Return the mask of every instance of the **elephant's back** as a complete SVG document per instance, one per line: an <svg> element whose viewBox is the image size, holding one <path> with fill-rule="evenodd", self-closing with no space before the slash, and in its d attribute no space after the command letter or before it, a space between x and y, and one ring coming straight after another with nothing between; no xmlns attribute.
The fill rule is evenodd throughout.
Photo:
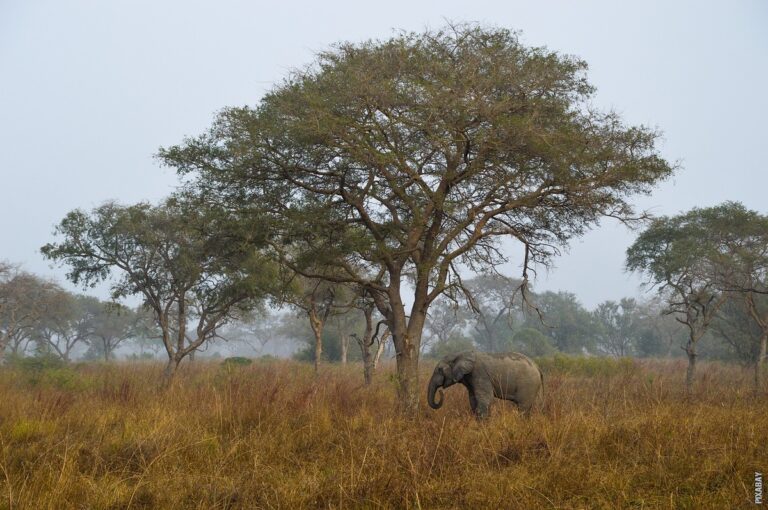
<svg viewBox="0 0 768 510"><path fill-rule="evenodd" d="M487 353L487 355L497 360L507 361L515 363L521 363L529 366L537 370L539 369L536 364L529 357L524 354L517 352L502 352L498 353Z"/></svg>
<svg viewBox="0 0 768 510"><path fill-rule="evenodd" d="M519 396L527 399L527 394L536 394L541 386L541 374L539 369L533 361L522 353L511 352L503 353L490 353L488 359L489 373L493 380L497 396L501 398L507 398L511 397L516 400Z"/></svg>

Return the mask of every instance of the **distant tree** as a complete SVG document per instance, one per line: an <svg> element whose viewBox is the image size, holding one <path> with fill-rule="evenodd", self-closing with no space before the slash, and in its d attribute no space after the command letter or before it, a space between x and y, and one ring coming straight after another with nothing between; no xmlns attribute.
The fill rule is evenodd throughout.
<svg viewBox="0 0 768 510"><path fill-rule="evenodd" d="M309 324L314 338L314 363L315 373L319 373L320 366L323 355L323 337L326 324L333 313L339 313L340 309L344 308L348 298L346 288L340 284L335 284L322 279L312 278L307 278L295 273L291 278L290 286L286 286L282 299L304 313L309 320Z"/></svg>
<svg viewBox="0 0 768 510"><path fill-rule="evenodd" d="M426 337L422 343L422 348L427 348L437 343L443 343L447 342L449 338L456 336L464 336L463 331L468 323L472 318L470 312L457 301L451 300L447 296L443 296L435 301L431 307L425 324L426 332Z"/></svg>
<svg viewBox="0 0 768 510"><path fill-rule="evenodd" d="M735 295L726 301L719 311L717 318L712 322L712 331L714 338L725 344L727 352L720 355L737 361L744 366L754 366L760 357L762 330L759 324L752 319L747 302L740 295ZM768 296L756 296L756 305L760 311L768 306Z"/></svg>
<svg viewBox="0 0 768 510"><path fill-rule="evenodd" d="M537 295L536 302L544 322L540 320L539 314L529 310L526 326L538 330L550 339L553 345L561 352L576 354L583 354L587 352L593 352L595 348L595 325L591 315L581 304L573 293L547 291Z"/></svg>
<svg viewBox="0 0 768 510"><path fill-rule="evenodd" d="M165 373L166 382L170 381L182 360L216 336L218 328L230 320L241 310L249 309L264 299L276 279L275 272L268 260L254 248L262 232L259 218L238 218L239 224L215 212L178 200L170 200L159 207L143 203L126 207L109 202L88 214L80 210L71 211L56 228L56 233L63 238L61 242L46 245L42 249L44 256L69 266L68 278L76 284L91 285L115 275L110 281L113 299L118 299L132 295L142 295L146 307L152 311L168 357Z"/></svg>
<svg viewBox="0 0 768 510"><path fill-rule="evenodd" d="M233 321L224 326L219 333L222 338L230 342L241 343L251 348L257 356L263 355L267 345L278 342L281 338L279 332L281 317L271 313L265 309L255 309L241 314Z"/></svg>
<svg viewBox="0 0 768 510"><path fill-rule="evenodd" d="M94 358L98 357L102 358L107 362L113 360L115 350L124 342L134 337L138 332L140 318L133 310L117 303L102 302L96 311L93 321L93 327L90 341L89 350L86 354L87 357Z"/></svg>
<svg viewBox="0 0 768 510"><path fill-rule="evenodd" d="M8 263L0 262L0 363L7 351L14 355L19 355L24 353L29 343L33 341L35 331L40 321L48 312L62 291L55 283L45 280Z"/></svg>
<svg viewBox="0 0 768 510"><path fill-rule="evenodd" d="M738 232L743 218L741 209L731 202L720 206L702 209L696 208L679 216L658 218L642 233L627 251L627 270L645 273L649 284L665 297L668 313L673 314L677 320L688 328L688 339L684 347L688 360L686 379L687 393L691 394L697 355L697 343L706 333L730 294L725 284L731 278L734 249L741 244Z"/></svg>
<svg viewBox="0 0 768 510"><path fill-rule="evenodd" d="M370 385L380 357L382 353L386 340L389 335L389 331L382 327L386 322L382 320L376 321L375 311L375 303L368 293L364 288L357 287L357 296L354 302L354 308L362 313L364 321L364 329L362 335L355 333L351 335L356 341L360 348L363 364L364 380L366 386ZM376 351L372 351L373 346L376 345Z"/></svg>
<svg viewBox="0 0 768 510"><path fill-rule="evenodd" d="M768 307L766 301L768 294L768 217L747 209L741 204L736 202L728 202L718 207L704 211L712 224L722 227L723 233L713 258L718 278L724 291L731 300L741 300L749 318L760 331L757 351L753 358L755 372L754 376L755 392L762 388L764 376L764 367L768 353ZM734 314L733 306L730 311Z"/></svg>
<svg viewBox="0 0 768 510"><path fill-rule="evenodd" d="M637 354L642 357L670 357L678 353L677 347L683 345L687 336L685 328L672 316L665 313L665 304L657 297L656 297L638 305L637 309L639 329L637 333L636 346Z"/></svg>
<svg viewBox="0 0 768 510"><path fill-rule="evenodd" d="M472 340L468 337L460 333L454 333L454 334L434 344L429 352L429 357L438 359L450 354L473 349L475 348Z"/></svg>
<svg viewBox="0 0 768 510"><path fill-rule="evenodd" d="M512 339L512 346L514 350L517 350L529 356L540 357L554 355L558 351L552 343L551 339L543 334L538 330L531 328L522 328L515 333Z"/></svg>
<svg viewBox="0 0 768 510"><path fill-rule="evenodd" d="M632 298L622 298L619 303L610 300L599 304L593 313L596 326L596 345L599 351L614 356L621 357L633 355L636 350L638 340L641 333L637 301Z"/></svg>
<svg viewBox="0 0 768 510"><path fill-rule="evenodd" d="M139 350L139 359L151 359L156 357L165 350L162 337L162 332L157 323L152 310L144 305L139 305L134 310L136 321L134 330L134 334L131 341Z"/></svg>
<svg viewBox="0 0 768 510"><path fill-rule="evenodd" d="M38 345L38 351L54 354L66 362L70 362L74 350L78 345L83 346L89 344L93 336L96 324L96 318L100 311L101 304L97 298L82 295L76 296L62 290L58 292L46 314L36 323L35 334L35 340Z"/></svg>
<svg viewBox="0 0 768 510"><path fill-rule="evenodd" d="M423 330L430 305L442 294L460 283L459 266L482 272L505 261L499 242L505 236L524 245L523 280L530 265L547 262L555 252L607 216L628 220L636 217L626 197L647 191L674 171L655 149L657 133L644 127L626 126L616 113L599 113L591 104L593 89L585 77L586 63L575 58L523 45L509 30L462 25L420 33L405 33L388 40L341 44L318 55L315 64L295 73L263 97L258 106L223 109L207 134L159 152L161 160L185 174L196 174L192 184L205 192L210 201L267 210L274 222L273 249L284 253L285 262L301 269L301 260L309 256L320 262L330 260L341 270L327 275L304 270L304 276L364 286L372 293L392 335L397 354L397 389L402 410L415 415L422 389L418 381L418 362ZM296 223L321 232L336 231L336 236L288 238ZM407 288L412 299L402 298Z"/></svg>
<svg viewBox="0 0 768 510"><path fill-rule="evenodd" d="M475 341L481 349L491 352L499 352L505 350L505 346L513 334L514 323L523 321L522 309L523 299L521 287L522 281L496 275L480 275L464 282L464 288L468 290L470 305L474 318Z"/></svg>

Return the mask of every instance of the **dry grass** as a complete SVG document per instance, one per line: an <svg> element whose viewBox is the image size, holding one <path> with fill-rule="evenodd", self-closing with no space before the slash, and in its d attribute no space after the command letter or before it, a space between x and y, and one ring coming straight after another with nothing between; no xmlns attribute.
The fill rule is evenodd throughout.
<svg viewBox="0 0 768 510"><path fill-rule="evenodd" d="M171 390L157 390L161 367L151 365L85 366L42 373L7 369L0 372L0 508L54 509L73 508L291 508L749 508L752 500L754 471L768 471L768 424L766 400L751 396L750 373L731 367L701 364L695 401L685 402L682 385L684 367L676 363L626 363L581 371L577 363L565 369L552 363L546 376L546 402L540 411L527 420L505 403L495 402L490 420L480 424L470 416L465 392L460 386L446 391L446 407L436 412L424 406L416 422L396 415L391 377L385 370L371 388L363 388L360 367L327 367L317 380L307 365L277 361L227 371L212 363L186 367Z"/></svg>

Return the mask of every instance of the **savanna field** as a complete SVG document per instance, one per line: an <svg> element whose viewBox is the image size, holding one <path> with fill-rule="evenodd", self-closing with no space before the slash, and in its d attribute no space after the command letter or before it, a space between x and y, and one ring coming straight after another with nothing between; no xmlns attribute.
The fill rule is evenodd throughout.
<svg viewBox="0 0 768 510"><path fill-rule="evenodd" d="M435 412L423 404L416 421L405 419L396 412L392 367L380 370L372 387L364 387L360 366L325 366L316 378L310 366L290 361L256 362L249 366L225 368L219 363L197 361L184 367L172 388L160 389L162 366L149 364L83 365L62 368L18 367L0 370L0 508L6 509L367 508L753 508L755 471L768 471L768 399L753 395L751 373L734 366L700 363L693 400L685 400L683 362L558 359L540 361L545 375L545 402L527 420L508 403L495 400L489 421L479 422L471 416L464 387L453 387L445 392L446 406ZM422 383L434 364L424 359Z"/></svg>

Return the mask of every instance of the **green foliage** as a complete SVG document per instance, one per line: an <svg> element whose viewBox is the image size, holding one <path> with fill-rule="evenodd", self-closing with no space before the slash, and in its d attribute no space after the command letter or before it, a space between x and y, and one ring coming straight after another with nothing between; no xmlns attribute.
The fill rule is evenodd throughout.
<svg viewBox="0 0 768 510"><path fill-rule="evenodd" d="M641 333L641 326L638 306L636 300L632 298L622 298L618 303L610 300L599 304L593 314L595 322L596 346L600 352L610 355L622 357L634 354L637 349L637 343Z"/></svg>
<svg viewBox="0 0 768 510"><path fill-rule="evenodd" d="M347 334L356 333L361 336L365 325L361 322L362 314L355 310L351 310L337 317L332 317L326 321L322 337L322 361L337 362L342 359L341 339L340 330ZM293 359L306 362L314 361L315 351L315 339L307 318L306 314L285 316L279 330L280 334L298 340L301 346L293 355ZM347 357L348 361L360 361L362 357L360 349L356 341L348 336L348 348Z"/></svg>
<svg viewBox="0 0 768 510"><path fill-rule="evenodd" d="M8 361L9 365L14 368L19 370L24 373L30 373L41 372L45 370L55 369L59 369L66 366L66 362L59 357L53 354L43 354L39 355L26 357L24 356L9 356Z"/></svg>
<svg viewBox="0 0 768 510"><path fill-rule="evenodd" d="M543 324L536 312L530 313L526 322L526 326L536 329L551 339L552 344L561 352L573 354L582 354L586 352L594 352L596 327L591 315L581 304L573 293L567 292L552 292L548 291L537 295L535 302L543 317Z"/></svg>
<svg viewBox="0 0 768 510"><path fill-rule="evenodd" d="M43 370L39 374L39 378L31 378L30 381L43 386L48 386L67 391L82 391L87 389L93 385L93 382L76 370L70 367L64 367L60 368Z"/></svg>
<svg viewBox="0 0 768 510"><path fill-rule="evenodd" d="M47 244L41 250L47 258L69 266L68 277L73 283L92 286L110 277L112 295L114 299L137 295L143 296L145 307L154 314L154 323L169 340L169 357L178 360L197 350L202 344L215 337L217 329L239 312L258 306L269 295L275 294L278 280L276 265L261 252L267 234L263 217L245 211L230 213L217 208L202 208L193 195L178 195L158 206L142 203L130 206L107 203L88 213L80 210L70 211L56 228L56 234L62 238L60 242ZM111 339L114 332L106 332Z"/></svg>
<svg viewBox="0 0 768 510"><path fill-rule="evenodd" d="M233 357L229 357L224 359L220 364L224 367L229 367L248 366L252 364L254 360L244 357L237 356Z"/></svg>
<svg viewBox="0 0 768 510"><path fill-rule="evenodd" d="M719 335L730 344L731 351L743 360L751 355L755 361L760 357L754 330L742 320L736 319L739 315L754 319L761 332L768 332L768 308L760 312L755 296L768 290L768 217L747 209L738 202L728 202L714 207L696 208L678 216L658 218L641 234L627 251L626 266L628 270L642 272L666 299L668 311L675 314L677 319L687 326L689 333L685 348L689 358L689 388L693 372L697 343L716 325ZM742 300L742 304L728 305L731 300ZM744 304L746 309L738 310Z"/></svg>
<svg viewBox="0 0 768 510"><path fill-rule="evenodd" d="M559 353L549 357L536 358L537 363L545 374L549 374L553 373L593 377L597 376L606 377L622 374L635 374L640 368L632 358L619 358L571 356Z"/></svg>
<svg viewBox="0 0 768 510"><path fill-rule="evenodd" d="M436 359L440 359L449 354L474 349L474 344L471 339L459 334L453 334L444 341L436 342L432 347L428 354L428 357Z"/></svg>
<svg viewBox="0 0 768 510"><path fill-rule="evenodd" d="M463 282L465 288L469 290L473 297L473 312L471 316L464 319L472 324L472 336L479 349L490 352L498 352L509 350L506 340L510 339L514 333L514 329L519 327L525 318L521 304L522 298L520 288L522 282L517 280L496 275L487 275L481 274Z"/></svg>
<svg viewBox="0 0 768 510"><path fill-rule="evenodd" d="M637 239L627 251L627 270L642 272L648 276L651 282L662 289L693 285L693 292L713 292L727 283L727 279L745 265L765 265L766 249L768 242L768 218L746 208L738 202L727 202L718 206L707 208L695 208L686 213L671 217L657 218Z"/></svg>
<svg viewBox="0 0 768 510"><path fill-rule="evenodd" d="M74 368L56 355L49 354L30 357L12 357L9 361L10 367L28 384L35 386L51 387L64 390L80 391L89 387L92 383Z"/></svg>
<svg viewBox="0 0 768 510"><path fill-rule="evenodd" d="M551 339L537 330L532 328L524 328L517 331L512 338L512 342L513 348L531 357L540 357L553 355L558 350L552 343Z"/></svg>

